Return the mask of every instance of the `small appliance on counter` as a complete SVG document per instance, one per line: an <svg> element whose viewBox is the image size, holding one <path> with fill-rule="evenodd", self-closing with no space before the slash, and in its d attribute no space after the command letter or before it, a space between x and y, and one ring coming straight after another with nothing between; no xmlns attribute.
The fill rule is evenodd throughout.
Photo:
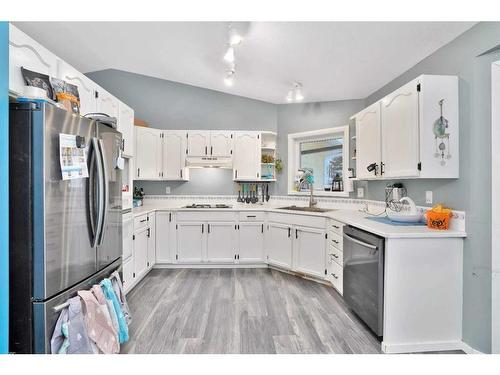
<svg viewBox="0 0 500 375"><path fill-rule="evenodd" d="M139 207L143 205L143 199L145 194L143 188L134 187L133 196L133 207Z"/></svg>

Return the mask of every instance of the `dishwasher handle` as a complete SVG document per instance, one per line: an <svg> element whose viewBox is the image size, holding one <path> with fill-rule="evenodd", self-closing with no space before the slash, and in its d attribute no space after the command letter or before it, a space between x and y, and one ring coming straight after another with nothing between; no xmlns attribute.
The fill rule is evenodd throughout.
<svg viewBox="0 0 500 375"><path fill-rule="evenodd" d="M376 251L378 250L378 247L374 245L361 241L348 235L344 233L343 236L346 239L362 246Z"/></svg>

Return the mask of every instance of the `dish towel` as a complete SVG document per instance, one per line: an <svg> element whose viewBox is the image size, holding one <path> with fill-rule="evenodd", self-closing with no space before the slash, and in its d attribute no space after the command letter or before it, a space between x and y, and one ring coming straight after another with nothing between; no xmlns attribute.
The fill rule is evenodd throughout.
<svg viewBox="0 0 500 375"><path fill-rule="evenodd" d="M97 347L102 353L109 354L119 353L120 349L117 333L113 326L106 303L101 305L92 292L83 290L77 293L81 297L84 310L85 321L89 338L94 342Z"/></svg>
<svg viewBox="0 0 500 375"><path fill-rule="evenodd" d="M123 285L120 277L118 272L114 271L111 276L111 281L113 288L114 291L120 301L123 313L126 321L129 326L130 324L132 319L126 298L123 289Z"/></svg>
<svg viewBox="0 0 500 375"><path fill-rule="evenodd" d="M110 280L106 278L101 281L100 285L103 291L106 300L111 301L117 317L118 323L118 329L119 343L121 344L127 342L129 338L128 328L121 306L120 302L113 289L112 284Z"/></svg>
<svg viewBox="0 0 500 375"><path fill-rule="evenodd" d="M82 311L82 305L79 295L70 299L69 298L68 316L68 325L67 336L69 340L69 345L66 352L69 354L93 354L94 352L89 338L87 332Z"/></svg>

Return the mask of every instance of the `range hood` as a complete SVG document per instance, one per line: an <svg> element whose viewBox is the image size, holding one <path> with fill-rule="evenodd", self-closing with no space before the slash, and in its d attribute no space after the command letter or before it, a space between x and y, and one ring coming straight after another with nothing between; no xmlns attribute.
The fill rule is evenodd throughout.
<svg viewBox="0 0 500 375"><path fill-rule="evenodd" d="M232 157L226 157L204 156L198 157L190 156L192 157L187 157L186 162L186 167L191 168L225 168L232 169Z"/></svg>

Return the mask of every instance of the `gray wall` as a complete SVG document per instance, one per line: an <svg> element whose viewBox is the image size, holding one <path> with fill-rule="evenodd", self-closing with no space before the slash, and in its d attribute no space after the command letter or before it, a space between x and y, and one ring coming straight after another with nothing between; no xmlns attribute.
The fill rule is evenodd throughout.
<svg viewBox="0 0 500 375"><path fill-rule="evenodd" d="M353 100L320 103L275 105L139 75L112 70L90 73L90 77L134 108L137 116L149 122L152 126L164 128L249 129L278 130L278 154L284 161L284 170L273 189L280 194L286 194L287 138L288 133L345 125L353 114L421 74L454 74L460 77L460 180L423 180L403 181L417 204L425 205L425 190L433 190L435 202L443 202L456 209L467 211L467 236L464 252L464 284L463 333L464 341L480 351L491 352L491 124L491 62L500 60L500 52L494 52L485 56L477 57L500 43L500 23L480 23L409 70L364 100ZM236 190L228 170L192 170L190 183L170 183L175 194L231 194ZM356 184L366 188L366 198L384 200L384 186L392 181L377 182L360 182ZM163 194L166 183L158 182L142 183L148 194Z"/></svg>
<svg viewBox="0 0 500 375"><path fill-rule="evenodd" d="M87 73L87 76L134 109L136 117L146 121L151 127L165 129L220 129L243 130L262 130L277 131L277 108L273 104L179 83L113 69ZM231 174L228 170L208 169L192 169L190 175L190 182L164 182L142 181L135 182L134 186L142 187L147 194L165 194L166 185L171 187L171 194L235 194L238 185L232 182Z"/></svg>
<svg viewBox="0 0 500 375"><path fill-rule="evenodd" d="M466 343L481 351L490 352L491 346L491 149L491 62L500 60L499 51L479 58L479 55L500 43L500 23L480 23L409 70L367 98L365 104L369 105L421 74L450 74L459 76L460 136L460 178L456 180L424 180L402 181L407 187L409 195L415 199L417 204L425 205L425 190L433 190L435 202L443 202L458 210L465 210L468 236L465 241L464 258L464 281L463 336ZM385 182L367 182L367 198L382 200Z"/></svg>
<svg viewBox="0 0 500 375"><path fill-rule="evenodd" d="M288 165L287 161L288 151L288 134L299 132L322 129L322 128L342 126L349 124L349 117L364 108L365 100L345 100L343 101L310 103L300 104L288 104L278 105L278 155L284 162L284 167L282 173L278 175L278 179L274 191L280 195L287 195L287 171ZM354 126L351 124L351 135L354 135Z"/></svg>

